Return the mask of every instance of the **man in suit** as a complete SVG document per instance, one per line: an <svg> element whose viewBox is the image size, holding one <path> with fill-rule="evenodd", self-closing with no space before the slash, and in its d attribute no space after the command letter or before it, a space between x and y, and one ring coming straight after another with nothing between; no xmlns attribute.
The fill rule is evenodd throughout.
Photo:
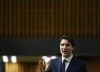
<svg viewBox="0 0 100 72"><path fill-rule="evenodd" d="M65 35L63 35L60 39L60 52L62 56L58 58L54 59L51 60L49 65L47 69L45 71L45 68L43 62L44 61L40 61L40 71L43 72L87 72L87 69L85 64L77 59L73 54L74 49L75 45L74 40L72 37L69 37Z"/></svg>

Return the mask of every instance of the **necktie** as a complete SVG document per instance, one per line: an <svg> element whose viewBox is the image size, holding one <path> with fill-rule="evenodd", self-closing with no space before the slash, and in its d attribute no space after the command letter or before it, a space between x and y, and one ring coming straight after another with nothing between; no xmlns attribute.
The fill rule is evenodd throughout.
<svg viewBox="0 0 100 72"><path fill-rule="evenodd" d="M62 65L62 72L65 72L65 63L68 61L64 59Z"/></svg>

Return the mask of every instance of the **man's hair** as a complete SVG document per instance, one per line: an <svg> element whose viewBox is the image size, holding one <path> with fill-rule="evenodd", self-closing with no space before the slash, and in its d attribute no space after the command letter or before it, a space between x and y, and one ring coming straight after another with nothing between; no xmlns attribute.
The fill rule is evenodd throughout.
<svg viewBox="0 0 100 72"><path fill-rule="evenodd" d="M60 38L60 43L62 40L63 39L69 40L67 41L70 42L73 48L74 45L75 47L75 43L73 38L69 36L65 35L62 35Z"/></svg>

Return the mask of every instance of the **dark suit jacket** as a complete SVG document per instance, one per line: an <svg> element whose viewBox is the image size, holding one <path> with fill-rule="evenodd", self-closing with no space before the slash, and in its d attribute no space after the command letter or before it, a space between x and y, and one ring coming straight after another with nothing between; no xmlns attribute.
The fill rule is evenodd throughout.
<svg viewBox="0 0 100 72"><path fill-rule="evenodd" d="M86 65L80 61L74 56L73 57L70 63L66 72L87 72ZM52 59L46 71L44 72L61 72L62 58L60 57L61 58L53 59Z"/></svg>

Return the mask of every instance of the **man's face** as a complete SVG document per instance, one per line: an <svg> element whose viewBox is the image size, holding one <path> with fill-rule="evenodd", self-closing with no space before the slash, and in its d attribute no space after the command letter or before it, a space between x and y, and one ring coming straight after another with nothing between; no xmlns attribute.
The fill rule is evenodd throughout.
<svg viewBox="0 0 100 72"><path fill-rule="evenodd" d="M70 42L67 41L69 40L63 39L62 40L60 43L60 51L62 55L62 56L67 58L68 57L72 54L73 49L74 51L74 46L73 48Z"/></svg>

